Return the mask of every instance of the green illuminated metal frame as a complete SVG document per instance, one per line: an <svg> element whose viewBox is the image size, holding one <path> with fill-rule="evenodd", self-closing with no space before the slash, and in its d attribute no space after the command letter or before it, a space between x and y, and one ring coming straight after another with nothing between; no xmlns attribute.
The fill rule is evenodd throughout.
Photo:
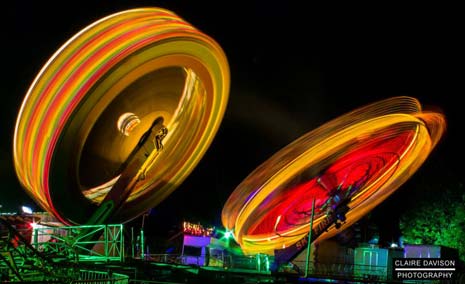
<svg viewBox="0 0 465 284"><path fill-rule="evenodd" d="M32 245L38 250L43 252L68 261L76 261L83 262L88 261L97 262L102 261L106 262L111 261L123 261L125 256L124 253L124 237L122 224L113 224L109 225L92 225L70 226L48 227L35 227L33 232Z"/></svg>

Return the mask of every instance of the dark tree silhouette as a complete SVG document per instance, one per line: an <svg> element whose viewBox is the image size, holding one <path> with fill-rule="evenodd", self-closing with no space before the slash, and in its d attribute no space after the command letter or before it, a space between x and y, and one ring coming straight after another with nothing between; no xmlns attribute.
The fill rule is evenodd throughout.
<svg viewBox="0 0 465 284"><path fill-rule="evenodd" d="M440 188L434 191L426 190L424 196L421 200L417 200L416 204L402 214L400 221L400 227L405 243L414 244L419 244L440 245L457 249L461 260L465 262L465 194L461 183L455 188Z"/></svg>

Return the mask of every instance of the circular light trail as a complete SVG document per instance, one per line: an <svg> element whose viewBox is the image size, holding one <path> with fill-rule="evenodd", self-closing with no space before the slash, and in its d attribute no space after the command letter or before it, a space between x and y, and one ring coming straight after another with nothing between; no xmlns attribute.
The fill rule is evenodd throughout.
<svg viewBox="0 0 465 284"><path fill-rule="evenodd" d="M31 85L23 102L17 119L14 136L14 157L15 169L21 184L40 206L68 224L81 224L86 222L121 176L122 167L143 135L156 119L161 117L166 128L162 151L156 155L147 150L151 160L144 165L146 171L122 206L109 221L118 222L130 220L161 202L182 182L193 169L206 151L217 131L227 105L229 86L229 67L223 51L216 42L170 11L157 8L139 8L120 12L101 19L85 28L70 39L48 60Z"/></svg>
<svg viewBox="0 0 465 284"><path fill-rule="evenodd" d="M309 231L312 203L315 199L315 206L313 228L317 227L324 220L327 213L344 200L348 201L349 210L346 214L341 230L351 225L383 201L406 181L420 166L440 139L445 129L445 118L441 113L423 111L419 102L412 97L394 97L358 109L335 119L306 134L281 150L261 165L238 186L226 202L222 214L222 220L226 229L234 232L234 237L246 253L269 252L290 246L305 236ZM338 232L334 224L316 240L318 241L333 236Z"/></svg>

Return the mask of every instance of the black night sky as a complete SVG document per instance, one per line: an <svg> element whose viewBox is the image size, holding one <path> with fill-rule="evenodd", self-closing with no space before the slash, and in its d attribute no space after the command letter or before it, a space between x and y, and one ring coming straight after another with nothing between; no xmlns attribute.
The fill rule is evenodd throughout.
<svg viewBox="0 0 465 284"><path fill-rule="evenodd" d="M198 166L179 189L151 212L147 222L161 231L162 225L178 225L183 219L204 222L219 226L221 209L229 195L248 174L277 151L305 133L342 114L363 105L388 97L404 95L418 98L422 104L444 111L448 122L448 129L442 141L418 172L393 195L373 212L383 232L390 236L394 235L398 216L404 208L414 206L416 199L421 198L423 188L460 187L464 180L463 147L461 142L463 87L459 85L459 74L463 73L460 19L457 8L429 6L408 7L404 6L316 7L301 1L248 1L244 3L215 1L213 6L200 1L87 1L59 2L30 0L2 6L3 15L1 97L3 109L0 114L0 172L1 178L0 201L3 211L15 210L23 204L35 205L21 188L15 175L12 159L12 140L16 116L27 89L41 67L57 48L78 31L99 18L124 9L147 6L157 6L171 10L214 39L222 46L229 60L231 75L230 98L225 116L215 140Z"/></svg>

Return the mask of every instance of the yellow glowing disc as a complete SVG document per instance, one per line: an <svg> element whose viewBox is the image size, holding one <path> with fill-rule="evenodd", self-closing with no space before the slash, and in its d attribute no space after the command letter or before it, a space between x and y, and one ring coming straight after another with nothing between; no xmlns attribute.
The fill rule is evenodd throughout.
<svg viewBox="0 0 465 284"><path fill-rule="evenodd" d="M194 168L208 148L219 127L228 101L229 81L229 67L223 51L216 42L170 11L157 8L142 8L124 11L106 17L90 25L75 35L52 56L39 73L27 93L18 116L14 136L14 157L16 172L23 186L39 205L66 223L73 224L85 223L121 176L121 168L139 142L143 134L157 118L161 117L168 132L163 141L163 150L154 155L152 149L147 149L146 156L151 159L144 164L144 174L116 214L110 221L127 221L159 203L178 187Z"/></svg>

